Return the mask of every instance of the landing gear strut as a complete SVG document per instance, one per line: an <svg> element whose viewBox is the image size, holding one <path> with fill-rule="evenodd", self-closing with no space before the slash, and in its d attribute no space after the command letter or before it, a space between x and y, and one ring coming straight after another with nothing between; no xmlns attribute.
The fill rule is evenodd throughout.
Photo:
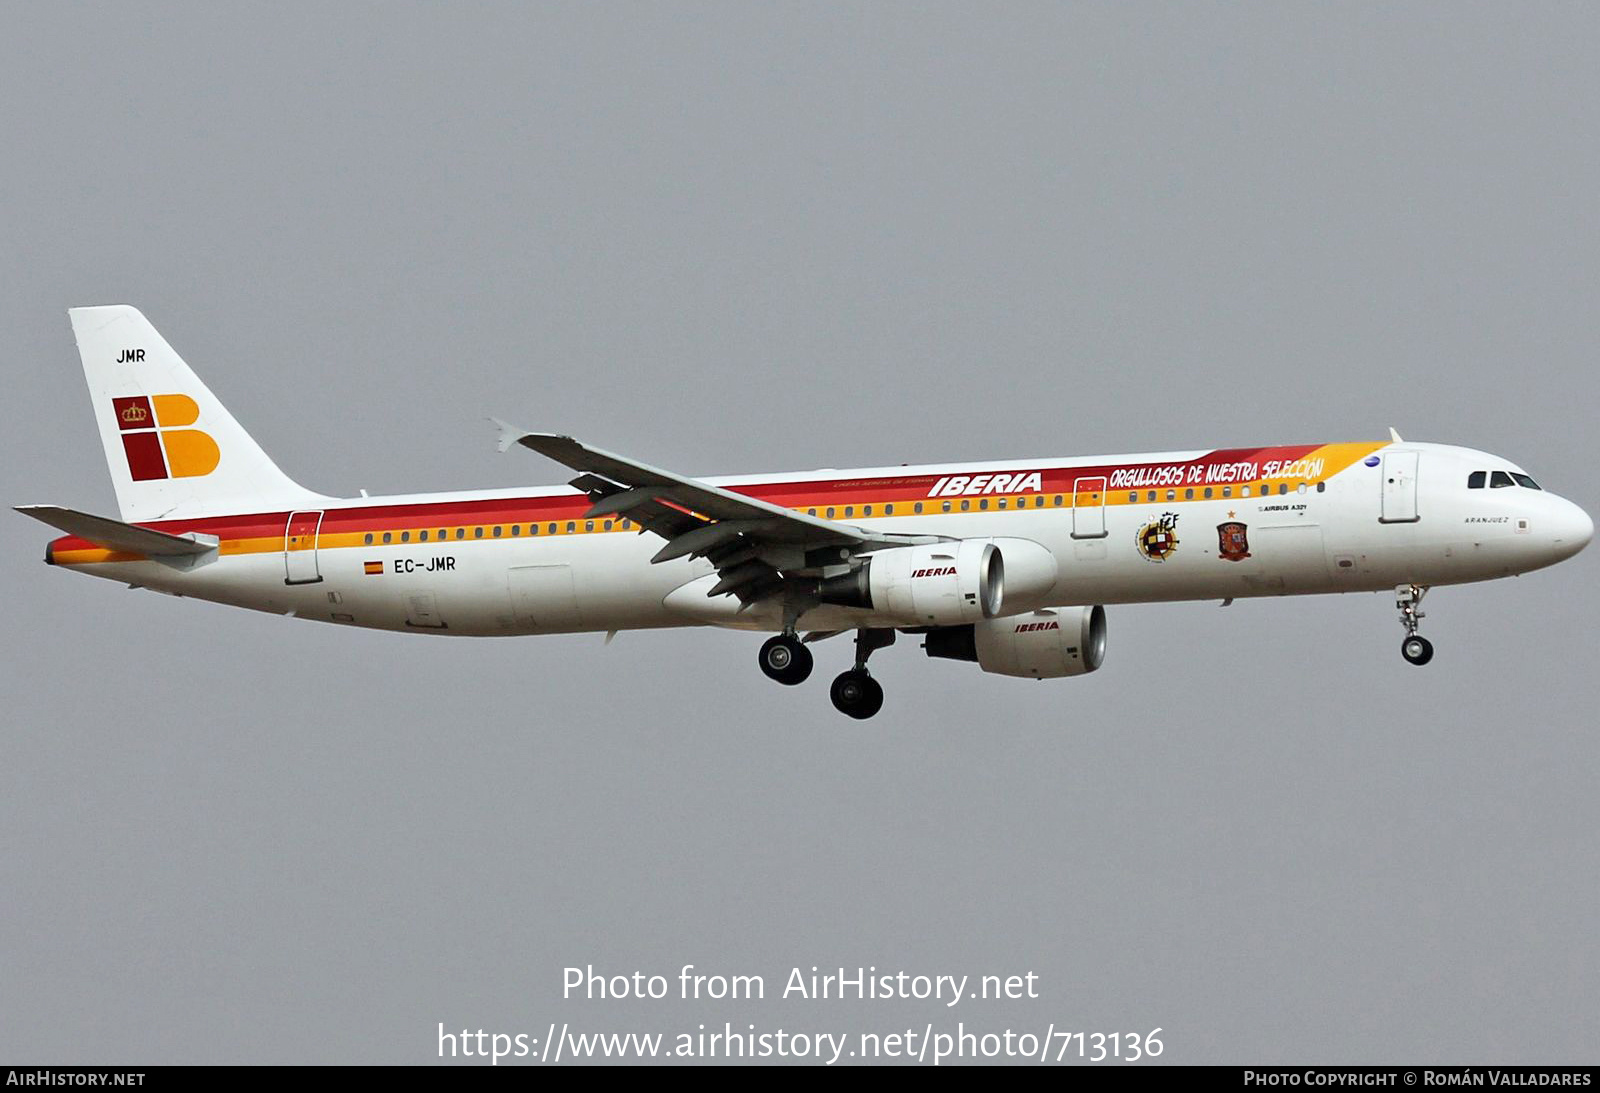
<svg viewBox="0 0 1600 1093"><path fill-rule="evenodd" d="M779 683L790 686L797 685L807 679L812 672L814 661L810 651L792 632L772 637L762 645L759 655L759 664L765 675Z"/></svg>
<svg viewBox="0 0 1600 1093"><path fill-rule="evenodd" d="M1400 622L1407 632L1401 646L1402 656L1411 664L1419 666L1427 664L1433 658L1434 650L1431 642L1418 634L1419 621L1426 616L1420 609L1420 604L1428 590L1427 586L1401 585L1396 590L1396 606L1400 614Z"/></svg>
<svg viewBox="0 0 1600 1093"><path fill-rule="evenodd" d="M853 668L836 677L830 689L830 697L837 710L853 718L862 720L872 717L881 709L884 695L881 686L870 674L867 668L867 661L873 651L893 643L896 635L893 629L861 629L856 632L856 660Z"/></svg>

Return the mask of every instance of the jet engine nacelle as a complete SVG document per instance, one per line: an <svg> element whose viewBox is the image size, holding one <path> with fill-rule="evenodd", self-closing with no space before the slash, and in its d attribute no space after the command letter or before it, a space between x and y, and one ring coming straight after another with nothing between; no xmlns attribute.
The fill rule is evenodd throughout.
<svg viewBox="0 0 1600 1093"><path fill-rule="evenodd" d="M1005 610L1020 610L1045 598L1057 579L1056 559L1046 548L1028 539L974 539L887 549L872 553L858 569L821 581L818 592L823 602L870 610L918 626L951 626L993 618Z"/></svg>
<svg viewBox="0 0 1600 1093"><path fill-rule="evenodd" d="M1037 610L1028 614L981 620L971 625L933 629L927 634L924 647L930 657L976 661L984 671L1024 678L1056 678L1086 674L1100 668L1105 656L1107 629L1104 608L1097 606Z"/></svg>
<svg viewBox="0 0 1600 1093"><path fill-rule="evenodd" d="M859 572L872 611L919 625L947 625L991 618L1000 611L1004 586L1003 554L988 540L964 540L956 542L896 548L873 553Z"/></svg>

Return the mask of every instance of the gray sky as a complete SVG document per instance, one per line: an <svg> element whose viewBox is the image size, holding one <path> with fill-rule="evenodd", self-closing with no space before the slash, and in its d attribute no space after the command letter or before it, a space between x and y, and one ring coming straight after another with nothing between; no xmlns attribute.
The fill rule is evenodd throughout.
<svg viewBox="0 0 1600 1093"><path fill-rule="evenodd" d="M1382 437L1385 430L1499 452L1594 512L1599 12L1593 5L726 5L190 6L7 5L0 64L0 324L11 381L0 478L5 499L116 512L64 309L114 301L139 305L290 474L329 493L561 482L553 464L494 452L490 413L694 474ZM0 777L0 1060L12 1062L429 1061L437 1022L512 1032L721 1027L875 1030L965 1020L969 1028L1162 1029L1170 1062L1594 1061L1598 995L1596 552L1523 579L1434 592L1426 631L1440 651L1425 671L1402 663L1391 601L1377 595L1112 609L1109 661L1096 676L1035 684L928 659L908 640L874 658L887 706L866 725L837 715L825 693L849 649L824 643L813 682L791 691L759 675L754 637L713 631L456 642L341 630L140 593L40 566L46 529L16 515L0 522L8 635ZM1040 975L1040 1001L986 1005L561 1003L561 968L590 963L609 970L761 972L773 988L792 965Z"/></svg>

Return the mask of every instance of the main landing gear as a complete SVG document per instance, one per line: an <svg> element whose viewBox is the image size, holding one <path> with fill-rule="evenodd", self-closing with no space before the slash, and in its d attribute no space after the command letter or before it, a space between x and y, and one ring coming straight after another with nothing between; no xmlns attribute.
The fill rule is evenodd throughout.
<svg viewBox="0 0 1600 1093"><path fill-rule="evenodd" d="M782 684L792 686L804 682L813 670L814 660L810 650L792 632L772 637L760 648L759 661L762 671L770 678Z"/></svg>
<svg viewBox="0 0 1600 1093"><path fill-rule="evenodd" d="M1419 620L1426 616L1420 609L1420 604L1428 590L1427 586L1412 585L1399 586L1396 590L1396 605L1400 615L1400 622L1407 631L1401 645L1402 656L1411 664L1419 666L1427 664L1434 656L1434 648L1431 642L1418 634Z"/></svg>
<svg viewBox="0 0 1600 1093"><path fill-rule="evenodd" d="M863 720L872 717L881 709L884 697L881 685L872 677L867 668L867 661L873 651L893 643L896 635L893 629L862 629L857 631L855 665L835 678L830 688L830 697L835 707L850 717ZM810 649L791 631L768 639L760 649L759 664L764 674L783 685L798 685L810 676L814 662Z"/></svg>
<svg viewBox="0 0 1600 1093"><path fill-rule="evenodd" d="M884 697L882 687L870 674L867 668L867 661L873 650L891 645L895 639L895 631L891 629L861 629L856 632L856 660L853 668L839 675L830 687L830 697L837 710L853 718L863 720L872 717L881 709Z"/></svg>

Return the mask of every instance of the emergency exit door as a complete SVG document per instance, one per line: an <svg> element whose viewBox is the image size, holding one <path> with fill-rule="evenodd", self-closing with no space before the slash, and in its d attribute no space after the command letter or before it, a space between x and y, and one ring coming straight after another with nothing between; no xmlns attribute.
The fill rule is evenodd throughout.
<svg viewBox="0 0 1600 1093"><path fill-rule="evenodd" d="M1389 451L1383 456L1382 471L1382 496L1380 522L1389 523L1415 522L1419 520L1417 493L1419 453L1415 451Z"/></svg>
<svg viewBox="0 0 1600 1093"><path fill-rule="evenodd" d="M307 584L321 581L317 551L317 545L321 521L324 515L322 511L302 511L290 513L285 532L285 584Z"/></svg>

